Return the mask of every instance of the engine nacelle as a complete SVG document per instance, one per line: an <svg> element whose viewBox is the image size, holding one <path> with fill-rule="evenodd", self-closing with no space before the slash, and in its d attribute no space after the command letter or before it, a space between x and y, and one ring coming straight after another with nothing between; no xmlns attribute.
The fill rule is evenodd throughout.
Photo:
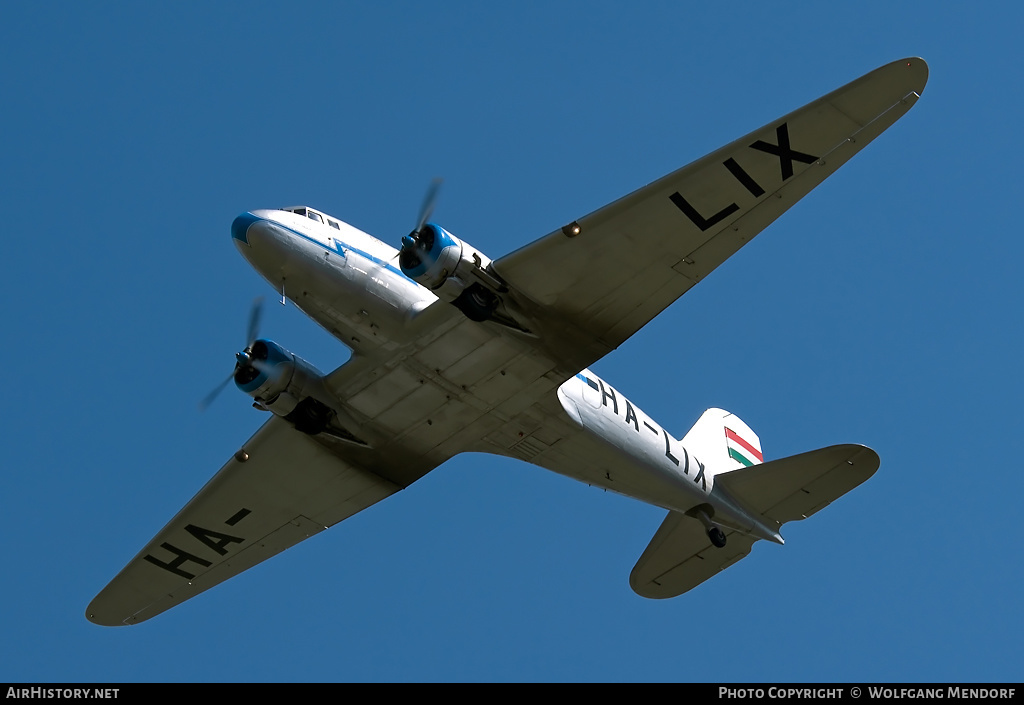
<svg viewBox="0 0 1024 705"><path fill-rule="evenodd" d="M303 394L303 388L320 382L322 374L308 363L270 340L256 340L251 346L252 365L238 368L234 380L239 389L250 395L265 408L283 416L291 412L300 399L309 394Z"/></svg>
<svg viewBox="0 0 1024 705"><path fill-rule="evenodd" d="M439 226L429 222L420 231L403 238L399 259L400 267L405 275L431 290L441 287L449 276L454 275L462 260L463 242Z"/></svg>
<svg viewBox="0 0 1024 705"><path fill-rule="evenodd" d="M312 435L326 430L335 413L325 401L331 401L325 390L322 373L309 363L273 342L261 339L254 342L250 347L251 363L237 367L234 380L239 389L253 397L258 406L292 422L298 430Z"/></svg>
<svg viewBox="0 0 1024 705"><path fill-rule="evenodd" d="M505 291L504 285L488 270L492 261L475 248L457 238L436 224L427 223L420 229L403 238L399 259L399 263L405 275L428 288L441 299L453 304L472 320L483 321L492 318L499 303L498 293Z"/></svg>
<svg viewBox="0 0 1024 705"><path fill-rule="evenodd" d="M407 276L433 291L441 297L451 300L476 280L478 272L483 272L490 264L490 259L469 244L462 241L435 223L427 223L419 232L403 238L399 261L402 270ZM457 287L445 286L450 279L457 279Z"/></svg>

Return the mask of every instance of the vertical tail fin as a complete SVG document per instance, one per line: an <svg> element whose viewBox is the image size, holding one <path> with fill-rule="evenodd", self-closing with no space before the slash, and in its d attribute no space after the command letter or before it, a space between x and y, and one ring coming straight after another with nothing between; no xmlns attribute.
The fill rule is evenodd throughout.
<svg viewBox="0 0 1024 705"><path fill-rule="evenodd" d="M726 472L762 463L763 459L759 437L738 417L723 409L711 408L706 410L694 425L681 440L682 444L710 468L719 473Z"/></svg>

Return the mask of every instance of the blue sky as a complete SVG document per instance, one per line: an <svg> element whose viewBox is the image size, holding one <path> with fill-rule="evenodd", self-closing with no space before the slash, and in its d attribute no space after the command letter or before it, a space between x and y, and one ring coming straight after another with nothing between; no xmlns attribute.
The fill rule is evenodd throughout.
<svg viewBox="0 0 1024 705"><path fill-rule="evenodd" d="M1020 203L1020 9L1012 4L861 3L841 8L817 3L523 3L497 10L481 3L224 3L159 8L131 3L10 5L0 26L2 260L11 286L3 298L5 388L3 535L7 579L0 583L0 679L18 681L406 681L410 680L929 681L1020 680L1022 566L1018 538L1022 482ZM430 178L446 179L434 220L496 258L889 61L915 54L930 62L931 81L914 109L762 235L594 369L679 436L711 405L730 409L757 431L771 459L845 441L876 448L883 464L872 480L806 522L786 525L786 547L758 544L750 557L692 592L671 601L644 601L629 590L627 574L662 520L663 512L512 460L462 455L390 499L162 616L127 630L95 627L82 616L88 602L263 421L240 392L229 390L203 415L196 404L232 367L253 298L273 293L234 251L228 229L235 214L254 208L311 204L395 245L410 230ZM294 308L272 305L262 332L325 370L344 362L347 351Z"/></svg>

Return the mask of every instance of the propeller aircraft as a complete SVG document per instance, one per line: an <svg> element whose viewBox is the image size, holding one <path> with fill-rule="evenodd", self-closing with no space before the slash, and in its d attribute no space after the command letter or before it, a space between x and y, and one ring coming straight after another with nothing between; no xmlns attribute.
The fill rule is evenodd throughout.
<svg viewBox="0 0 1024 705"><path fill-rule="evenodd" d="M872 476L880 465L878 454L859 444L838 445L765 462L757 434L734 414L709 408L680 440L588 367L610 353L742 247L910 109L919 98L929 75L925 61L913 57L888 64L648 185L494 261L431 220L440 182L431 185L414 229L396 249L328 214L307 206L244 212L231 223L231 238L241 254L276 290L353 351L350 360L326 374L275 342L259 337L260 305L251 312L246 342L229 377L202 402L206 407L231 381L270 417L191 500L90 603L85 616L98 625L139 624L383 500L463 451L515 457L566 476L653 504L668 513L628 578L633 591L647 598L682 595L746 556L758 540L782 544L781 526L810 516Z"/></svg>

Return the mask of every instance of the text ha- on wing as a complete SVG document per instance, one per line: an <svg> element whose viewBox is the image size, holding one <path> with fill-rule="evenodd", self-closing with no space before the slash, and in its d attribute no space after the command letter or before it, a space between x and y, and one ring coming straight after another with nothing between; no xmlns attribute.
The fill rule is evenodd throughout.
<svg viewBox="0 0 1024 705"><path fill-rule="evenodd" d="M353 446L339 445L340 453L291 428L285 421L275 417L266 422L248 442L91 602L85 614L91 622L108 626L134 624L150 618L238 574L396 492L400 486L362 468L345 455L344 448L352 448L353 457L360 452Z"/></svg>

